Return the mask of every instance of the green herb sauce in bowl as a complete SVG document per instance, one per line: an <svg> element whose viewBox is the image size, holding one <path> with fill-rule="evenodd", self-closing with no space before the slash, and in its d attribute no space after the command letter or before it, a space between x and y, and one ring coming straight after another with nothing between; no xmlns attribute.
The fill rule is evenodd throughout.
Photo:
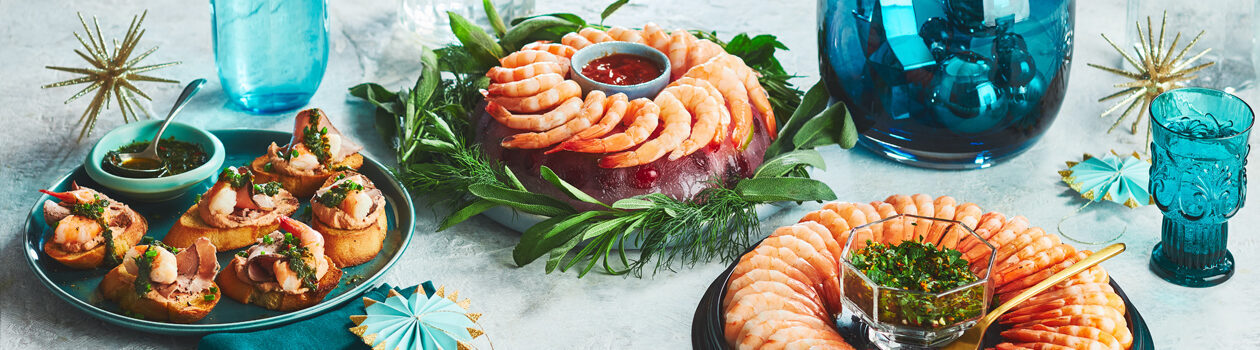
<svg viewBox="0 0 1260 350"><path fill-rule="evenodd" d="M137 141L120 147L107 153L102 164L103 169L115 175L126 177L126 174L114 173L107 163L117 164L122 167L144 170L159 168L164 170L153 177L173 176L184 173L194 169L208 162L210 158L208 154L201 145L178 140L173 136L159 141L157 152L161 158L161 164L145 164L133 166L134 159L123 163L119 158L119 154L141 152L149 146L150 141Z"/></svg>

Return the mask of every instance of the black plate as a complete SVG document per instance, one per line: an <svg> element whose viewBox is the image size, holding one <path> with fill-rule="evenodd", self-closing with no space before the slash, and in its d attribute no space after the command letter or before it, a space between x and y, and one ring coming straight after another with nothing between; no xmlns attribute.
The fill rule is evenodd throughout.
<svg viewBox="0 0 1260 350"><path fill-rule="evenodd" d="M702 298L693 317L692 332L693 349L716 350L727 350L732 348L725 342L723 330L724 315L721 309L721 301L725 296L727 283L736 263L732 263L709 287ZM1146 323L1115 280L1111 279L1110 284L1118 295L1124 300L1127 310L1125 314L1126 320L1134 339L1130 350L1154 350L1152 339ZM836 320L837 329L844 339L859 350L878 349L866 338L866 326L857 316L845 310ZM1009 325L993 324L987 332L982 344L986 349L1004 341L999 333L1009 328Z"/></svg>

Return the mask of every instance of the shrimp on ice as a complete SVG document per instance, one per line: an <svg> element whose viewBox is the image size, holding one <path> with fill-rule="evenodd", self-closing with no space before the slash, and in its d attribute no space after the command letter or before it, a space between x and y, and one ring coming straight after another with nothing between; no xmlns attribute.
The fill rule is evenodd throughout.
<svg viewBox="0 0 1260 350"><path fill-rule="evenodd" d="M572 98L576 98L581 99L581 88L575 81L569 80L565 80L552 88L531 96L521 97L507 97L491 96L487 91L483 94L487 100L495 103L512 112L525 113L534 113L553 108Z"/></svg>
<svg viewBox="0 0 1260 350"><path fill-rule="evenodd" d="M664 156L669 152L675 149L690 135L692 118L691 111L716 114L717 106L709 100L699 104L689 106L685 105L674 93L685 94L676 87L670 87L659 93L654 102L661 107L660 116L664 123L664 128L656 138L644 142L636 149L613 154L603 157L599 161L599 166L603 168L621 168L650 163Z"/></svg>
<svg viewBox="0 0 1260 350"><path fill-rule="evenodd" d="M680 85L674 85L676 94L686 106L709 106L708 108L694 107L694 123L691 127L690 135L680 143L674 151L670 153L668 159L672 161L691 154L710 143L717 133L717 127L720 121L722 106L719 100L720 96L712 96L705 88L694 85Z"/></svg>
<svg viewBox="0 0 1260 350"><path fill-rule="evenodd" d="M733 55L726 54L724 55L718 55L715 60L724 62L735 71L738 77L744 84L749 94L750 99L753 105L757 110L771 140L774 140L777 136L777 126L773 108L768 98L768 94L758 81L759 75L745 64L742 59Z"/></svg>
<svg viewBox="0 0 1260 350"><path fill-rule="evenodd" d="M487 88L487 92L491 95L495 96L516 97L524 97L536 95L544 91L551 89L565 81L564 77L555 73L547 73L528 78L505 83L492 83Z"/></svg>
<svg viewBox="0 0 1260 350"><path fill-rule="evenodd" d="M690 48L696 40L693 35L684 30L676 30L670 34L670 39L668 49L666 53L671 65L670 69L671 73L671 80L674 80L682 76L687 71L687 54Z"/></svg>
<svg viewBox="0 0 1260 350"><path fill-rule="evenodd" d="M645 103L650 103L650 99L642 98L632 101L628 101L625 95L620 93L611 97L617 100L610 102L609 110L599 119L598 123L579 131L575 136L573 140L584 140L597 138L605 135L612 130L628 115L632 115ZM655 123L651 126L655 129Z"/></svg>
<svg viewBox="0 0 1260 350"><path fill-rule="evenodd" d="M634 123L621 132L600 138L582 139L585 135L581 133L574 139L566 141L550 152L565 150L583 153L606 153L623 151L646 141L657 128L659 120L660 107L650 100L643 98L629 102L624 114L633 116ZM598 126L583 131L588 131Z"/></svg>
<svg viewBox="0 0 1260 350"><path fill-rule="evenodd" d="M580 97L571 97L554 109L543 114L513 114L507 109L492 100L487 102L486 110L491 116L504 125L514 129L533 131L546 131L561 125L576 117L580 113L583 101Z"/></svg>
<svg viewBox="0 0 1260 350"><path fill-rule="evenodd" d="M602 91L592 90L587 96L577 117L571 119L562 125L543 132L520 133L508 136L501 141L501 146L508 148L533 149L545 148L565 140L572 136L577 131L589 127L592 122L600 118L604 114L607 99Z"/></svg>
<svg viewBox="0 0 1260 350"><path fill-rule="evenodd" d="M567 76L568 72L568 65L562 66L556 62L544 61L542 62L537 62L514 68L507 68L499 66L490 68L486 75L495 83L508 83L531 78L545 74L556 74L562 76Z"/></svg>

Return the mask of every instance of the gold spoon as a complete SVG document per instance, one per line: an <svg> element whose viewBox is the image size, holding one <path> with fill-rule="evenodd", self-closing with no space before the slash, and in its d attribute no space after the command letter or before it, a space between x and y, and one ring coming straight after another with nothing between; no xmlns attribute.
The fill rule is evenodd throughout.
<svg viewBox="0 0 1260 350"><path fill-rule="evenodd" d="M1051 276L1037 284L1025 290L1006 302L993 309L974 326L966 331L962 336L942 349L947 350L974 350L979 349L985 330L1002 315L1024 301L1080 272L1096 265L1124 251L1126 247L1124 243L1116 243L1094 253L1082 260Z"/></svg>

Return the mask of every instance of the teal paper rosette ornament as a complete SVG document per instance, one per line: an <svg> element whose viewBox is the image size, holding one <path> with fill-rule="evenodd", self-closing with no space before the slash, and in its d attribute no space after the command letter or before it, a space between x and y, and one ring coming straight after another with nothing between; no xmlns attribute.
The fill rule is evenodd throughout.
<svg viewBox="0 0 1260 350"><path fill-rule="evenodd" d="M363 297L366 315L357 315L349 317L356 326L349 330L360 337L366 344L374 349L410 349L441 350L450 349L467 350L474 349L470 342L485 333L476 322L482 314L467 312L471 303L470 299L458 300L458 292L445 293L444 287L439 287L433 294L426 294L424 289L418 285L414 294L409 298L394 290L390 290L388 297L382 302Z"/></svg>
<svg viewBox="0 0 1260 350"><path fill-rule="evenodd" d="M1120 156L1113 151L1101 157L1095 157L1086 153L1081 162L1066 161L1068 169L1060 172L1063 181L1091 202L1106 200L1122 204L1129 208L1133 208L1153 203L1148 189L1150 161L1135 152L1130 156Z"/></svg>

